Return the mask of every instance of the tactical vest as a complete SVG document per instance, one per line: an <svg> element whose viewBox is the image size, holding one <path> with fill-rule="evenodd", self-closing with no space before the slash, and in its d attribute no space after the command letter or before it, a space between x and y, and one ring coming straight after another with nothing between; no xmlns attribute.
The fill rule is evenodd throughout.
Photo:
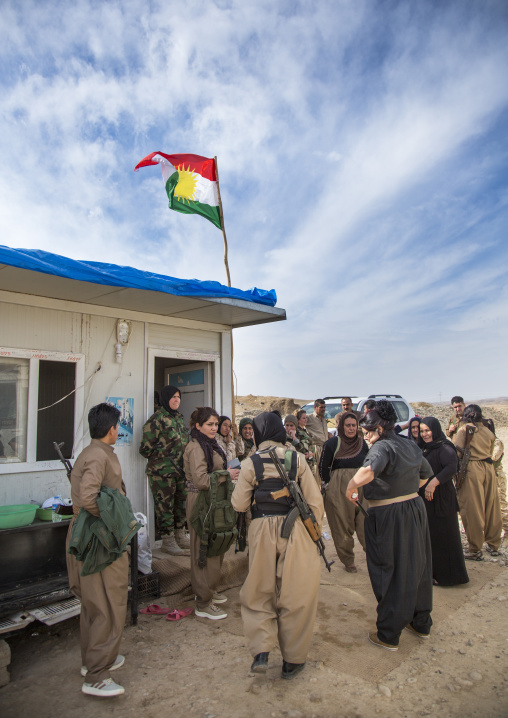
<svg viewBox="0 0 508 718"><path fill-rule="evenodd" d="M231 497L234 487L229 472L225 470L218 470L210 473L210 486L208 490L201 490L193 508L190 520L191 525L200 538L200 548L198 566L202 569L206 564L206 558L224 554L235 541L238 534L236 525L237 515L231 504ZM219 478L225 479L219 484Z"/></svg>
<svg viewBox="0 0 508 718"><path fill-rule="evenodd" d="M283 481L279 476L264 478L265 468L265 464L274 464L269 456L262 457L260 454L256 453L250 457L254 466L256 483L254 492L252 497L251 508L252 518L255 519L267 516L272 516L287 515L293 506L291 499L287 496L276 497L278 492L284 491L285 487ZM291 480L296 480L297 462L297 452L289 451L285 453L291 455L289 460L291 464L288 470L289 476Z"/></svg>

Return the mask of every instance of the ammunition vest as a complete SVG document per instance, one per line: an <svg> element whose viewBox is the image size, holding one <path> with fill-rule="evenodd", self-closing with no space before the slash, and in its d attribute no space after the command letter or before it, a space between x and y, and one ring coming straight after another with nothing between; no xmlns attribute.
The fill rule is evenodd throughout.
<svg viewBox="0 0 508 718"><path fill-rule="evenodd" d="M264 477L266 464L274 465L269 456L263 457L260 454L256 453L250 457L254 466L256 483L251 503L251 511L253 519L271 516L287 515L291 509L293 505L292 501L289 496L283 496L275 499L273 495L285 488L284 483L280 477ZM297 452L293 451L288 451L286 455L290 454L291 467L288 472L291 480L296 479L297 463Z"/></svg>
<svg viewBox="0 0 508 718"><path fill-rule="evenodd" d="M190 520L191 525L200 538L200 548L198 566L202 568L206 565L206 558L224 554L235 541L238 534L236 525L237 515L231 504L231 497L234 487L229 472L225 470L218 470L210 473L210 486L208 490L201 490L193 508ZM219 484L219 478L223 480Z"/></svg>

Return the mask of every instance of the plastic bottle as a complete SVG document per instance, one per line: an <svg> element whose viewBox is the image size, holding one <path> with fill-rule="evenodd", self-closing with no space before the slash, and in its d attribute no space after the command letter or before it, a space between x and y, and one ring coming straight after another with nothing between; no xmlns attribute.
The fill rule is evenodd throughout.
<svg viewBox="0 0 508 718"><path fill-rule="evenodd" d="M60 504L60 497L54 497L53 499L52 510L52 522L61 522L62 520L62 515L58 513L57 514L58 507Z"/></svg>

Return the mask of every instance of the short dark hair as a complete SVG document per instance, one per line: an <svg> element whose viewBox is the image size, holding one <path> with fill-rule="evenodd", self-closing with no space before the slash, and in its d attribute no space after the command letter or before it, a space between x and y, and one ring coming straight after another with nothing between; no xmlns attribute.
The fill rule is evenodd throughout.
<svg viewBox="0 0 508 718"><path fill-rule="evenodd" d="M323 399L316 399L314 402L314 407L316 408L321 405L325 404L325 400Z"/></svg>
<svg viewBox="0 0 508 718"><path fill-rule="evenodd" d="M464 403L464 401L463 397L457 395L457 396L452 397L451 402L452 405L456 403Z"/></svg>
<svg viewBox="0 0 508 718"><path fill-rule="evenodd" d="M367 399L364 404L363 407L363 408L368 410L369 411L370 411L376 408L376 401L372 399Z"/></svg>
<svg viewBox="0 0 508 718"><path fill-rule="evenodd" d="M343 397L342 396L341 401L345 400L349 400L351 403L352 401L351 397Z"/></svg>
<svg viewBox="0 0 508 718"><path fill-rule="evenodd" d="M190 418L190 425L192 429L194 427L198 424L202 425L212 416L216 417L219 421L219 414L211 407L197 407L192 414Z"/></svg>
<svg viewBox="0 0 508 718"><path fill-rule="evenodd" d="M90 435L92 439L102 439L107 435L110 429L116 427L119 421L121 413L118 409L111 404L105 403L101 403L89 409L88 420Z"/></svg>
<svg viewBox="0 0 508 718"><path fill-rule="evenodd" d="M299 420L303 415L303 414L307 414L306 410L302 409L299 409L296 414L297 419Z"/></svg>

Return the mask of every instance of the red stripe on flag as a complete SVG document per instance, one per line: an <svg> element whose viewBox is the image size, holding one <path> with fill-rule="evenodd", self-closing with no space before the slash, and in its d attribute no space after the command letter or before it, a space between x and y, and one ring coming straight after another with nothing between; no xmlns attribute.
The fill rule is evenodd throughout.
<svg viewBox="0 0 508 718"><path fill-rule="evenodd" d="M156 155L160 155L169 161L172 165L176 167L183 164L186 169L198 173L210 181L216 181L215 163L213 158L208 158L193 154L181 154L169 155L159 151L151 153L141 160L135 167L135 171L142 167L157 165L159 163L152 160Z"/></svg>

